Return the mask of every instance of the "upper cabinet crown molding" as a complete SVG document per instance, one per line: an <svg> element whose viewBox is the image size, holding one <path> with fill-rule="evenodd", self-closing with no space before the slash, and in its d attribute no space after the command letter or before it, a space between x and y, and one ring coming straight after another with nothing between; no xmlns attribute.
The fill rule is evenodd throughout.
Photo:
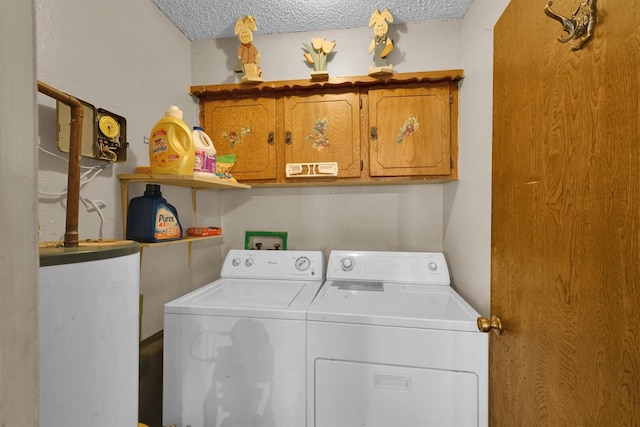
<svg viewBox="0 0 640 427"><path fill-rule="evenodd" d="M463 70L456 69L424 72L397 73L372 77L372 76L331 77L326 81L314 81L310 79L276 81L253 84L239 84L196 85L190 87L189 93L200 98L245 96L286 92L294 90L341 89L379 87L397 84L422 84L431 82L452 81L458 81L464 78Z"/></svg>

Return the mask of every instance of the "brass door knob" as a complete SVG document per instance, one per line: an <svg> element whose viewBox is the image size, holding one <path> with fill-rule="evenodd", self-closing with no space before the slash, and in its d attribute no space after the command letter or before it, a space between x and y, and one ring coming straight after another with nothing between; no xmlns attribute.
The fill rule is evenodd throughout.
<svg viewBox="0 0 640 427"><path fill-rule="evenodd" d="M490 320L485 317L478 317L477 324L479 331L487 333L492 332L496 333L497 335L501 335L503 330L502 325L501 319L496 315L492 315Z"/></svg>

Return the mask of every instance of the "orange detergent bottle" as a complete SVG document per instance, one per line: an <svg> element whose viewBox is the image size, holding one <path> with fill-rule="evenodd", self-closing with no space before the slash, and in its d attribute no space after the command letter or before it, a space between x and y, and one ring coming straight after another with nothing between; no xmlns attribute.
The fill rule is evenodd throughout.
<svg viewBox="0 0 640 427"><path fill-rule="evenodd" d="M150 172L154 174L185 175L192 175L195 162L195 154L192 137L192 133L190 128L182 119L182 111L177 107L172 105L165 112L165 116L157 122L151 131L149 146Z"/></svg>

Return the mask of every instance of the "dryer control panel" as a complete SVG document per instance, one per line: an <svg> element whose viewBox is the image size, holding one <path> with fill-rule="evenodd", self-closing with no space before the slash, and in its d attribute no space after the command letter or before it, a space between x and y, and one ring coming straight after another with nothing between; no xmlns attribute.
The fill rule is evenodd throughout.
<svg viewBox="0 0 640 427"><path fill-rule="evenodd" d="M437 252L390 252L368 251L353 251L333 250L330 255L326 272L327 280L355 280L362 281L370 280L403 283L439 285L450 286L450 276L444 254Z"/></svg>

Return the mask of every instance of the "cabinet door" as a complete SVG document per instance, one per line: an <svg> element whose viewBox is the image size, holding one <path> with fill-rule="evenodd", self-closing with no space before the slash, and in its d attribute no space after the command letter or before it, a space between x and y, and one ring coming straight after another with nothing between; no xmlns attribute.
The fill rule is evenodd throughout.
<svg viewBox="0 0 640 427"><path fill-rule="evenodd" d="M338 163L338 177L360 177L360 117L359 96L356 92L344 94L328 94L304 96L294 96L286 97L284 101L285 163L334 162Z"/></svg>
<svg viewBox="0 0 640 427"><path fill-rule="evenodd" d="M370 176L448 175L451 170L451 109L449 84L445 84L426 88L382 89L369 91L370 145Z"/></svg>
<svg viewBox="0 0 640 427"><path fill-rule="evenodd" d="M276 160L274 139L275 125L275 100L271 98L252 99L208 100L203 103L203 129L211 138L219 156L225 154L236 154L236 162L231 171L232 175L239 180L276 179Z"/></svg>

